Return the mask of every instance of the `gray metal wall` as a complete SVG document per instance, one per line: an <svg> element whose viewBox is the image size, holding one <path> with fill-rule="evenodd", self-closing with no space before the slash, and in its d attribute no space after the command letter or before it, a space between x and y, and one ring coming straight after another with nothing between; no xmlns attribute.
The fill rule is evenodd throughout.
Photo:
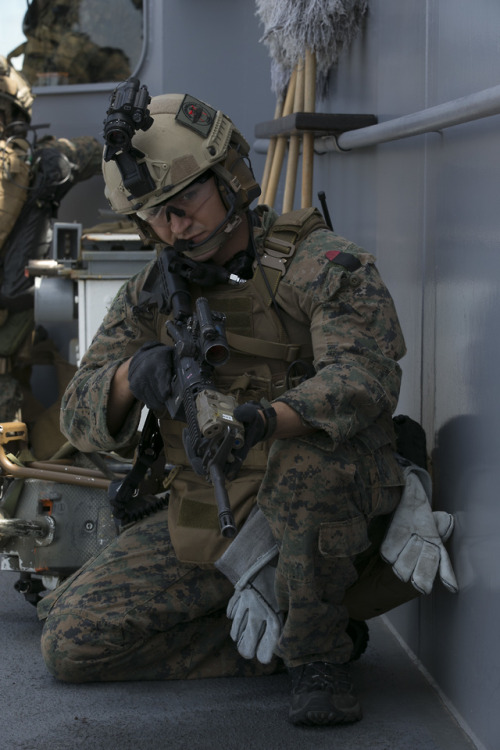
<svg viewBox="0 0 500 750"><path fill-rule="evenodd" d="M357 151L316 156L316 188L327 192L335 229L377 254L379 266L396 301L408 344L399 411L422 420L427 433L435 479L435 507L455 512L458 526L449 546L462 591L452 596L439 585L431 596L395 611L390 618L480 746L493 750L500 748L500 722L498 714L500 659L496 625L500 616L498 549L500 518L498 495L499 421L498 417L500 232L498 116L434 133ZM319 107L325 112L375 113L381 122L497 85L499 78L500 4L495 0L420 0L371 0L363 34L343 56L332 78L329 96ZM188 91L227 111L251 140L255 123L272 118L274 110L267 52L258 41L261 34L251 0L158 0L148 3L148 44L139 75L155 94L164 91ZM54 132L63 136L100 132L109 91L88 92L39 95L35 109L39 121L52 120ZM96 208L105 206L96 177L93 186L81 185L66 201L60 218L96 221ZM253 156L257 174L262 172L263 156Z"/></svg>
<svg viewBox="0 0 500 750"><path fill-rule="evenodd" d="M375 252L381 270L395 298L407 340L408 353L403 361L404 379L399 411L423 420L432 454L435 483L435 506L456 513L457 527L449 547L461 589L456 597L439 585L431 596L397 610L390 618L478 742L490 750L500 747L499 693L500 689L500 649L496 635L500 612L498 555L500 524L498 469L500 441L498 395L499 344L500 228L499 196L500 168L499 115L434 133L347 153L317 157L317 183L329 192L336 229ZM491 0L429 0L417 3L398 0L372 0L363 35L342 59L323 107L325 111L372 112L385 121L495 86L499 83L500 63L499 52L500 4Z"/></svg>

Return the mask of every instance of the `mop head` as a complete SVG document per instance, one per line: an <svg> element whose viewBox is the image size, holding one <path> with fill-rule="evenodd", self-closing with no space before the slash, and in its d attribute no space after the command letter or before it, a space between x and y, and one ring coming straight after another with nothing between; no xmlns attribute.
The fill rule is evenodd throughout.
<svg viewBox="0 0 500 750"><path fill-rule="evenodd" d="M358 32L368 5L368 0L256 0L257 9L256 13L264 27L264 34L261 40L268 48L271 59L271 88L279 98L283 96L292 71L299 59L304 57L306 49L310 49L316 56L318 91L319 96L325 95L329 70L335 65L342 50L349 45Z"/></svg>

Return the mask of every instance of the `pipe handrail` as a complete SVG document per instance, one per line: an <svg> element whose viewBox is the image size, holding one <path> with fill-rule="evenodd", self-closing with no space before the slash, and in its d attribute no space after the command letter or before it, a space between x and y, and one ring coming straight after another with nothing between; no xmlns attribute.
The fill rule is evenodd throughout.
<svg viewBox="0 0 500 750"><path fill-rule="evenodd" d="M493 87L410 114L363 128L347 131L337 136L332 135L318 136L315 140L315 151L319 154L335 151L344 152L431 132L439 131L449 127L500 114L500 84ZM268 139L259 139L254 144L255 150L261 154L267 151Z"/></svg>
<svg viewBox="0 0 500 750"><path fill-rule="evenodd" d="M439 130L494 115L500 114L500 85L407 115L361 129L343 133L337 137L337 145L342 150L349 150L378 144Z"/></svg>

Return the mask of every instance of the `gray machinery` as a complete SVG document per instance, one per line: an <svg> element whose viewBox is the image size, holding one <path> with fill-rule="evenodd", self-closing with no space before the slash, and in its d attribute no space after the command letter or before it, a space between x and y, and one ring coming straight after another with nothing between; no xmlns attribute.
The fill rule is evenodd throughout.
<svg viewBox="0 0 500 750"><path fill-rule="evenodd" d="M110 482L124 477L132 464L118 457L99 454L91 458L78 454L67 459L20 462L8 450L18 454L28 443L27 427L22 422L0 423L0 481L2 488L0 503L0 570L19 572L19 578L14 587L35 605L44 591L52 589L110 541L117 533L107 492ZM35 279L35 322L45 328L63 356L75 365L79 363L114 296L125 280L138 271L155 256L154 250L145 246L135 232L101 232L82 235L81 224L55 223L51 257L45 260L31 262L28 271Z"/></svg>

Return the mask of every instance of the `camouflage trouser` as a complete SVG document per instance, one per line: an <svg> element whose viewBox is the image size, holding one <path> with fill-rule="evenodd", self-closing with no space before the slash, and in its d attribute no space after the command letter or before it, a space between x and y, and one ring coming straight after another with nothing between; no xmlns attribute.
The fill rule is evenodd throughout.
<svg viewBox="0 0 500 750"><path fill-rule="evenodd" d="M345 632L349 616L344 600L347 590L355 583L363 556L378 556L377 534L400 499L403 481L400 469L389 446L370 453L360 445L347 448L332 456L303 439L275 441L271 449L267 471L258 496L258 502L269 522L280 549L276 580L276 590L280 608L288 614L276 652L289 667L313 661L348 662L352 649L352 642Z"/></svg>
<svg viewBox="0 0 500 750"><path fill-rule="evenodd" d="M55 677L67 681L144 680L266 674L279 669L280 659L267 666L240 658L229 636L230 623L225 614L226 607L234 586L217 570L179 562L175 556L167 529L166 510L127 529L120 537L38 605L40 617L47 618L42 637L42 652L48 668ZM402 475L390 449L382 449L374 455L353 451L332 456L302 440L276 441L270 453L269 465L258 498L280 547L276 581L279 604L288 616L276 653L288 667L315 660L343 663L349 660L352 644L345 631L349 614L344 602L357 587L352 585L367 562L379 561L377 534L400 499ZM373 588L369 575L359 596L352 595L348 605L363 619L363 599ZM384 611L414 596L400 581L400 588ZM366 617L376 615L377 601L371 602ZM388 587L384 578L381 587L384 593ZM384 569L394 581L388 565Z"/></svg>
<svg viewBox="0 0 500 750"><path fill-rule="evenodd" d="M60 680L71 682L174 679L269 674L277 669L278 660L267 666L241 658L229 636L230 622L226 616L226 605L234 590L232 584L215 569L203 569L191 564L179 563L174 554L167 529L166 510L127 529L100 554L42 600L38 606L40 618L47 617L42 636L42 653L49 671Z"/></svg>

